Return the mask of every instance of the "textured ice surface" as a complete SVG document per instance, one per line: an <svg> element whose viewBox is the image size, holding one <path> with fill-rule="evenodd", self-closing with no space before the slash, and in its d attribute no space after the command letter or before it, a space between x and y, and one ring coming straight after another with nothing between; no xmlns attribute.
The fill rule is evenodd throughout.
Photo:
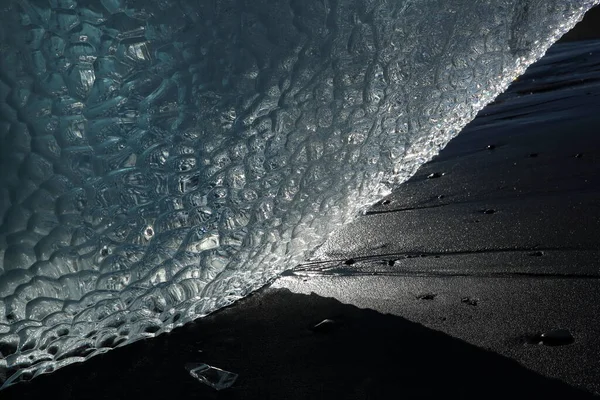
<svg viewBox="0 0 600 400"><path fill-rule="evenodd" d="M333 230L407 178L441 149L464 125L599 0L94 0L3 0L0 7L0 376L5 386L87 358L138 339L155 336L233 302L299 262Z"/></svg>

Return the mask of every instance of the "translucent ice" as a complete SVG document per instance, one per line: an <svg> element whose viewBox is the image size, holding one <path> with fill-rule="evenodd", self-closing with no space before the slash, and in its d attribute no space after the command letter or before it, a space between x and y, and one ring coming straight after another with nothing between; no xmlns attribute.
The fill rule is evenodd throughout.
<svg viewBox="0 0 600 400"><path fill-rule="evenodd" d="M234 302L298 263L337 227L351 220L362 208L382 197L437 153L465 124L599 0L396 1L378 0L219 0L215 1L173 0L126 1L122 0L3 0L0 18L0 340L0 374L4 387L139 339L155 336Z"/></svg>
<svg viewBox="0 0 600 400"><path fill-rule="evenodd" d="M205 364L190 364L186 366L191 376L197 379L201 382L217 390L225 389L231 387L235 382L239 375Z"/></svg>

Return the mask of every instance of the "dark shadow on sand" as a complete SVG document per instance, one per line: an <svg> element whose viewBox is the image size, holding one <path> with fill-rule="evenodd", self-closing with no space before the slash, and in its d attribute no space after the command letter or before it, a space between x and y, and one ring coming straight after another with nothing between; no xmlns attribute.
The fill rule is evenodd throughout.
<svg viewBox="0 0 600 400"><path fill-rule="evenodd" d="M198 399L492 399L558 398L571 399L586 399L595 397L558 381L546 378L524 368L514 361L398 317L343 304L335 299L294 294L286 290L265 289L222 311L152 340L142 341L94 358L85 363L73 365L25 384L15 385L0 393L1 399L170 399L175 400ZM203 362L241 374L233 388L218 392L194 380L183 367L189 362ZM310 328L327 318L337 321L332 328L322 332L315 332Z"/></svg>

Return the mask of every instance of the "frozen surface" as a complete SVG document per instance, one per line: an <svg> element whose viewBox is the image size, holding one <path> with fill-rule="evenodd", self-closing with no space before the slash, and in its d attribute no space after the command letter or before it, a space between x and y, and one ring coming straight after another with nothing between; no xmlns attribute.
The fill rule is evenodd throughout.
<svg viewBox="0 0 600 400"><path fill-rule="evenodd" d="M222 1L112 0L22 0L2 2L0 20L0 376L5 386L99 354L117 346L164 332L234 302L305 258L328 234L412 175L420 165L435 155L463 126L599 0L412 1L408 0L226 0Z"/></svg>

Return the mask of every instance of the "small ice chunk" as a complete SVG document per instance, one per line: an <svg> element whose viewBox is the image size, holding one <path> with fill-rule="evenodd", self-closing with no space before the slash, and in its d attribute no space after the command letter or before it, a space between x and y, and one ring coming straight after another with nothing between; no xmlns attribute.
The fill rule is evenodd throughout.
<svg viewBox="0 0 600 400"><path fill-rule="evenodd" d="M227 389L233 385L239 375L231 372L230 372L202 363L194 363L192 364L187 364L186 368L189 372L191 376L203 383L217 390Z"/></svg>
<svg viewBox="0 0 600 400"><path fill-rule="evenodd" d="M320 333L327 333L332 331L339 327L339 325L335 320L329 319L325 319L317 324L312 328L313 332Z"/></svg>
<svg viewBox="0 0 600 400"><path fill-rule="evenodd" d="M427 176L427 179L436 179L441 177L445 174L438 172L434 172Z"/></svg>

